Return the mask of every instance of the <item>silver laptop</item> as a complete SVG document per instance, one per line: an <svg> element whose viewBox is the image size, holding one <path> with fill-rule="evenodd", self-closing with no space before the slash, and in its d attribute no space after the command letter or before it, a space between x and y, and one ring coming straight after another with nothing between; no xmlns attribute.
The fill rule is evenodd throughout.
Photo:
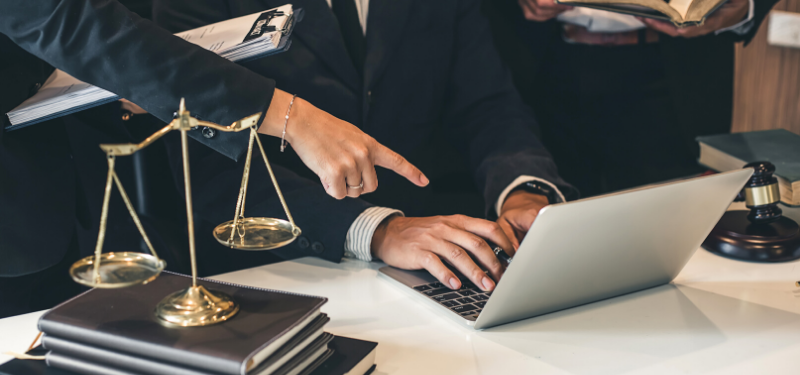
<svg viewBox="0 0 800 375"><path fill-rule="evenodd" d="M669 283L675 278L721 217L751 175L752 168L631 190L545 207L539 214L505 273L492 293L484 293L462 277L462 289L455 291L447 288L425 271L407 271L389 267L380 268L379 274L407 291L413 296L451 318L477 329L483 329Z"/></svg>

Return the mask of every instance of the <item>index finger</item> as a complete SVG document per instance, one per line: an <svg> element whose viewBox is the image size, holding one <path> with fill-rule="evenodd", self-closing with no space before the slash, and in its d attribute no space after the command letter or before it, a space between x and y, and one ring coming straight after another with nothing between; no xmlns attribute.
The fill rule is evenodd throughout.
<svg viewBox="0 0 800 375"><path fill-rule="evenodd" d="M678 30L673 24L669 23L648 18L643 18L637 17L640 21L644 23L651 28L655 30L671 36L675 37L679 36Z"/></svg>
<svg viewBox="0 0 800 375"><path fill-rule="evenodd" d="M400 155L386 147L376 142L377 146L373 154L374 155L373 159L376 165L389 169L404 177L416 185L422 187L427 186L429 182L428 178L417 168Z"/></svg>
<svg viewBox="0 0 800 375"><path fill-rule="evenodd" d="M499 225L496 222L464 216L461 222L463 229L470 232L478 235L492 242L507 251L508 254L514 254L514 248L512 243Z"/></svg>

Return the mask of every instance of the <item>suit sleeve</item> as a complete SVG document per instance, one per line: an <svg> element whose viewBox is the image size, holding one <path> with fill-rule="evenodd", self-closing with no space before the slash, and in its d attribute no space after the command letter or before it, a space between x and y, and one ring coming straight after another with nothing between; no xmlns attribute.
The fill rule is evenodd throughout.
<svg viewBox="0 0 800 375"><path fill-rule="evenodd" d="M132 101L163 121L170 121L182 97L186 98L187 106L192 113L203 119L223 124L229 124L240 118L256 113L265 113L272 98L275 82L172 35L151 22L139 17L114 0L91 0L79 1L57 0L3 0L0 4L0 31L28 52L79 79L115 93ZM235 160L245 151L248 135L241 133L220 134L212 139L206 139L194 130L192 137Z"/></svg>
<svg viewBox="0 0 800 375"><path fill-rule="evenodd" d="M479 1L468 0L459 2L455 52L448 89L444 120L448 137L463 155L467 157L477 185L483 192L487 214L491 211L501 192L519 176L526 175L537 177L553 183L569 200L577 195L577 191L559 176L554 161L549 153L533 133L532 129L536 124L531 111L522 101L512 83L509 72L502 64L492 42L488 23L480 13Z"/></svg>
<svg viewBox="0 0 800 375"><path fill-rule="evenodd" d="M761 24L774 6L779 0L754 0L753 19L751 20L752 24L749 29L748 32L740 35L732 32L727 32L720 34L737 42L744 41L746 46L753 39L758 31Z"/></svg>

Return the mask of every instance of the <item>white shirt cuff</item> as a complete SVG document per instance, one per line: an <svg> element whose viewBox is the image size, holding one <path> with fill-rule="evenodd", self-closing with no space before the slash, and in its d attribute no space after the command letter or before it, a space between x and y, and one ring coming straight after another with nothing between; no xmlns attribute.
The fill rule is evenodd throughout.
<svg viewBox="0 0 800 375"><path fill-rule="evenodd" d="M749 8L747 17L742 21L734 25L715 31L715 35L728 31L735 33L739 35L743 35L747 33L752 27L752 20L754 16L754 0L749 0Z"/></svg>
<svg viewBox="0 0 800 375"><path fill-rule="evenodd" d="M350 258L355 258L365 261L371 261L371 242L375 231L380 224L388 217L396 214L404 216L403 212L398 210L384 207L370 207L360 214L352 224L347 233L344 248L344 256Z"/></svg>
<svg viewBox="0 0 800 375"><path fill-rule="evenodd" d="M518 177L502 191L496 203L495 208L497 215L500 216L502 206L509 193L514 189L519 186L528 182L534 181L538 182L543 183L551 187L557 194L562 202L565 202L566 200L564 196L556 186L550 182L543 179L531 176L523 175Z"/></svg>

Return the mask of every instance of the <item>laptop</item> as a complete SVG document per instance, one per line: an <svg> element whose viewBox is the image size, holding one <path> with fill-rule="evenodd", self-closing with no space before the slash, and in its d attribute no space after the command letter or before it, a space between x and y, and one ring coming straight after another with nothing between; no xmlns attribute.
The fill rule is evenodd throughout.
<svg viewBox="0 0 800 375"><path fill-rule="evenodd" d="M752 168L646 187L565 203L550 205L541 210L504 275L491 293L485 293L463 277L461 290L450 290L425 271L408 271L386 266L379 270L379 275L408 292L415 298L458 322L478 330L537 316L669 283L675 278L704 240L751 176Z"/></svg>

